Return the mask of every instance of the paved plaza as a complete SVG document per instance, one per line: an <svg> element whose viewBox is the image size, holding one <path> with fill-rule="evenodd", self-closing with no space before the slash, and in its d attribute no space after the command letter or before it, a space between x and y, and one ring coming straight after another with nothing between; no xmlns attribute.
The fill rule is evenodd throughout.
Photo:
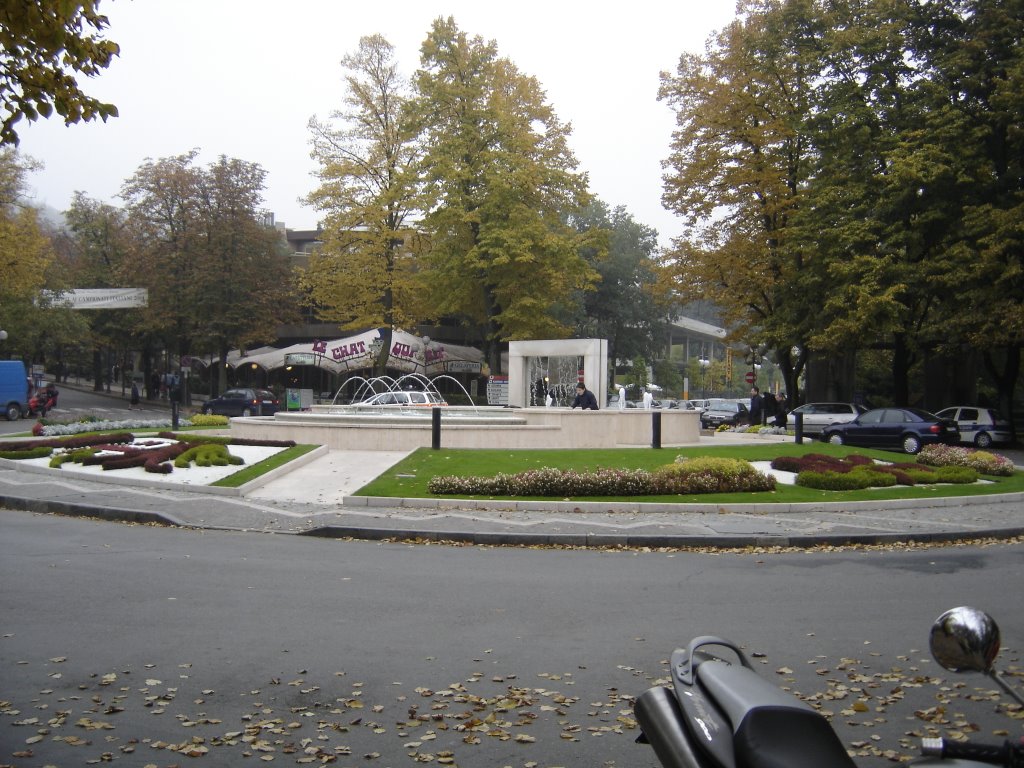
<svg viewBox="0 0 1024 768"><path fill-rule="evenodd" d="M540 502L534 501L483 502L431 499L380 499L352 496L358 489L399 462L406 453L374 451L321 451L307 462L242 493L234 490L178 486L166 480L129 480L92 476L66 469L54 470L30 468L19 462L0 460L0 505L14 509L201 528L353 538L446 540L498 545L686 547L803 546L848 543L877 544L911 540L926 542L1024 535L1024 494L869 502L842 502L807 504L669 504Z"/></svg>

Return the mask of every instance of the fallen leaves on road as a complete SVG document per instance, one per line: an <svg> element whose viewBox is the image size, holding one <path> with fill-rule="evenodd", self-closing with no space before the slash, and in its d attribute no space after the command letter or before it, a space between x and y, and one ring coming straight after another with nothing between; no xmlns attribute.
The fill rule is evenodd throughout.
<svg viewBox="0 0 1024 768"><path fill-rule="evenodd" d="M176 669L144 664L147 675L135 680L129 664L110 672L79 676L76 664L63 655L37 663L46 686L23 702L0 700L0 728L9 731L0 742L13 746L0 760L29 759L52 765L118 762L138 766L142 753L154 768L178 766L184 757L230 765L248 758L265 763L296 765L425 763L449 766L485 764L480 751L499 744L521 756L515 768L553 768L552 755L579 754L570 764L586 764L594 752L593 739L627 739L626 751L636 749L637 763L653 763L654 758L631 744L639 729L632 711L633 698L648 686L668 683L667 658L653 672L625 666L598 672L581 665L572 671L556 669L523 675L509 669L480 670L482 657L465 661L466 674L447 680L429 665L416 683L352 681L343 671L320 679L305 669L261 677L263 682L243 681L236 692L202 680L202 665L182 664ZM915 754L919 737L937 735L960 740L975 734L991 737L1018 731L1024 712L972 678L942 677L925 672L912 652L888 662L867 643L857 647L862 656L816 657L805 663L771 664L765 653L753 652L750 657L775 672L763 673L828 717L853 757L903 763ZM66 674L57 684L49 674L51 664L61 664ZM907 723L893 744L892 723ZM1009 675L1024 675L1012 658ZM166 687L161 678L174 677L179 685ZM37 662L15 662L31 671ZM11 738L11 730L23 730L24 735Z"/></svg>

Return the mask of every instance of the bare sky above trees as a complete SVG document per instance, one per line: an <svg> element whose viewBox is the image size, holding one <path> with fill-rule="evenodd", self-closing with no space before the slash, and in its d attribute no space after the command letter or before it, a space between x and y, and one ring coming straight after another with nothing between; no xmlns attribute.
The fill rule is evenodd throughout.
<svg viewBox="0 0 1024 768"><path fill-rule="evenodd" d="M88 94L117 105L120 118L65 127L59 119L19 125L22 151L46 165L27 179L35 201L64 211L76 190L113 205L122 184L146 158L163 158L200 148L200 162L209 163L222 154L260 164L268 172L265 207L293 229L315 228L316 212L298 201L315 187L307 123L312 114L324 118L341 106L342 56L356 49L360 36L381 33L395 46L400 67L409 77L419 65L419 47L437 16L453 16L462 31L497 41L500 53L540 82L561 120L573 123L572 149L590 178L591 190L610 206L624 205L639 222L657 229L663 245L680 232L680 223L661 207L661 162L668 154L673 113L656 99L660 70L674 70L681 52L702 52L706 38L734 18L732 0L687 0L670 4L642 2L627 6L528 0L511 5L465 0L395 0L389 3L359 3L336 0L298 0L285 4L263 0L102 0L99 10L111 20L107 37L121 45L121 54L101 76L79 83Z"/></svg>

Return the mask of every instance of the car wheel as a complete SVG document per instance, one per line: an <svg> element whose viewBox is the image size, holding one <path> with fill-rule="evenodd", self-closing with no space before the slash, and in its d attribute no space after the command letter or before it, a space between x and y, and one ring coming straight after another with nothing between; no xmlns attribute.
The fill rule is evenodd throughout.
<svg viewBox="0 0 1024 768"><path fill-rule="evenodd" d="M201 412L205 415L210 415L212 410L208 407L204 407Z"/></svg>
<svg viewBox="0 0 1024 768"><path fill-rule="evenodd" d="M21 412L20 407L16 404L9 404L6 410L6 417L8 421L15 421L21 416Z"/></svg>
<svg viewBox="0 0 1024 768"><path fill-rule="evenodd" d="M843 445L845 442L844 436L840 433L834 433L828 436L828 442L833 445Z"/></svg>
<svg viewBox="0 0 1024 768"><path fill-rule="evenodd" d="M915 435L905 435L902 441L902 446L905 453L910 454L914 454L918 453L921 447L920 439Z"/></svg>
<svg viewBox="0 0 1024 768"><path fill-rule="evenodd" d="M244 408L241 415L244 417L250 417L252 414L252 410L249 408Z"/></svg>
<svg viewBox="0 0 1024 768"><path fill-rule="evenodd" d="M986 449L990 447L993 441L990 435L985 432L979 432L976 436L974 442L976 447L980 449Z"/></svg>

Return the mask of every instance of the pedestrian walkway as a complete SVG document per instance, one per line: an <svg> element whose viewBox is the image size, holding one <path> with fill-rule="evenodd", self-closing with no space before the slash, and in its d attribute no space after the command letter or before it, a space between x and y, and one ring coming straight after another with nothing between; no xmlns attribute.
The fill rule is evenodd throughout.
<svg viewBox="0 0 1024 768"><path fill-rule="evenodd" d="M629 503L467 502L456 500L368 499L351 494L401 460L405 453L368 451L323 451L307 463L244 493L208 488L186 490L158 480L124 484L84 477L68 470L29 471L18 462L0 460L0 506L4 508L211 529L296 534L342 538L453 541L498 545L618 546L641 547L758 547L853 543L877 544L911 540L926 542L1024 536L1024 494L906 501L776 505L772 504L714 505L707 504L647 505Z"/></svg>

